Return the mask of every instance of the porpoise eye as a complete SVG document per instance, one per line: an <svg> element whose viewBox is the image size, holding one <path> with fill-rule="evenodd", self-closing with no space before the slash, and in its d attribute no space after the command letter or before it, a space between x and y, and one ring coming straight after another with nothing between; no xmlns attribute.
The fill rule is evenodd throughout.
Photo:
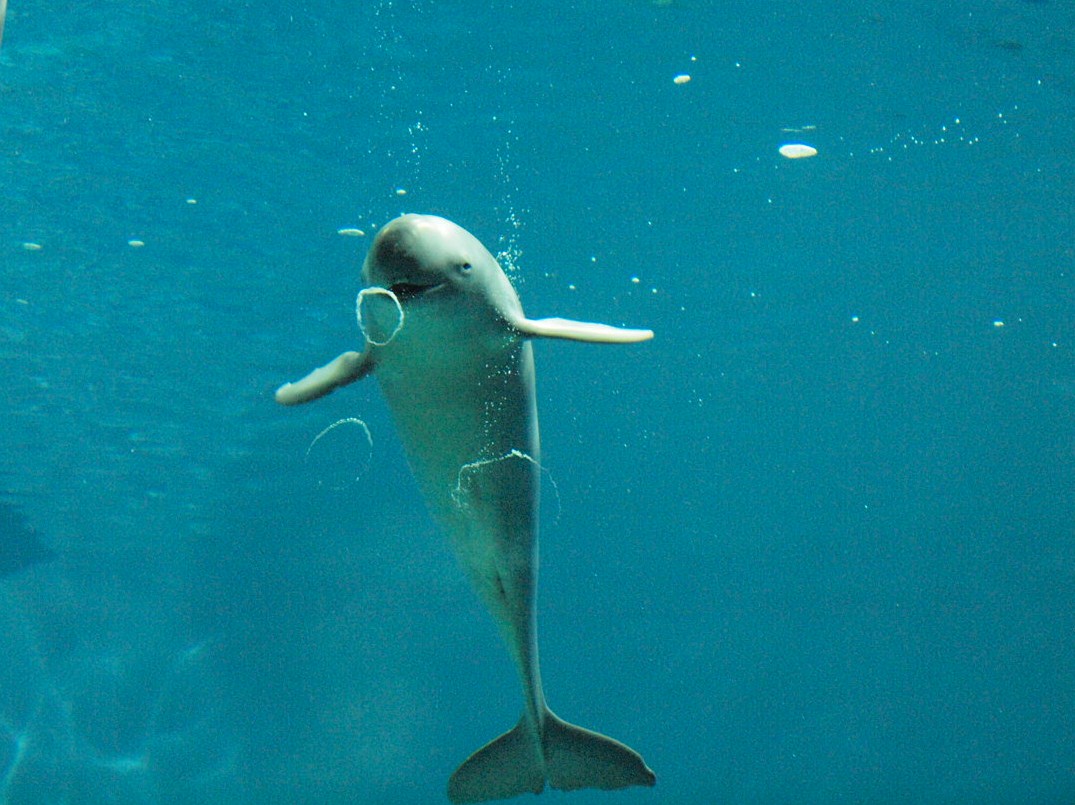
<svg viewBox="0 0 1075 805"><path fill-rule="evenodd" d="M466 262L459 265L459 270L461 273L466 274L470 273L472 269L472 263Z"/></svg>

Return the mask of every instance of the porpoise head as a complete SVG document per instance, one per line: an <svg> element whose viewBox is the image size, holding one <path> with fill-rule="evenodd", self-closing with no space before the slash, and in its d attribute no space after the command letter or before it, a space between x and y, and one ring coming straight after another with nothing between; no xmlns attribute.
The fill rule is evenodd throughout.
<svg viewBox="0 0 1075 805"><path fill-rule="evenodd" d="M395 219L381 229L375 238L363 265L362 277L366 286L389 289L403 306L425 297L433 298L445 295L470 298L472 302L492 306L510 323L522 316L521 306L510 282L493 256L471 233L447 219L429 215L408 214Z"/></svg>

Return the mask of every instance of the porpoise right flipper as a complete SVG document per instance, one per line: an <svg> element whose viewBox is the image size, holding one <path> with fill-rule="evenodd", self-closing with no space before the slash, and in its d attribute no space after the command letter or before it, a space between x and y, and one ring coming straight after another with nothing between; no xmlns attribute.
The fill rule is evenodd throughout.
<svg viewBox="0 0 1075 805"><path fill-rule="evenodd" d="M362 353L349 351L342 354L326 365L314 370L297 382L284 384L275 393L275 401L284 405L298 405L323 397L341 387L360 380L372 371L374 364L369 351Z"/></svg>
<svg viewBox="0 0 1075 805"><path fill-rule="evenodd" d="M592 343L621 344L636 343L652 339L654 335L653 330L619 328L611 325L558 318L532 319L523 319L512 322L512 326L525 337L559 339Z"/></svg>

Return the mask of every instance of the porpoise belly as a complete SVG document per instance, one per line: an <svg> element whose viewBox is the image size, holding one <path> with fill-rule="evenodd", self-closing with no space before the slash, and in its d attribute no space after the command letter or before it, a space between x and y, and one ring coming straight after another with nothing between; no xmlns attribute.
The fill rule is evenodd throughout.
<svg viewBox="0 0 1075 805"><path fill-rule="evenodd" d="M439 357L411 353L387 354L380 364L377 375L401 437L411 468L434 517L446 532L458 558L479 595L497 621L527 682L536 681L533 615L536 580L540 461L531 345L515 339L498 350L465 353L445 345Z"/></svg>

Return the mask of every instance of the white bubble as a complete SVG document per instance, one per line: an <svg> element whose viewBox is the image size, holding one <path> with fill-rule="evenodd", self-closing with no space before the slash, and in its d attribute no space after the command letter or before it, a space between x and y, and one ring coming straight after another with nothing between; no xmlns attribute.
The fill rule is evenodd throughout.
<svg viewBox="0 0 1075 805"><path fill-rule="evenodd" d="M780 146L778 150L781 155L788 159L796 159L809 158L817 155L817 149L809 145L802 143L789 143Z"/></svg>

